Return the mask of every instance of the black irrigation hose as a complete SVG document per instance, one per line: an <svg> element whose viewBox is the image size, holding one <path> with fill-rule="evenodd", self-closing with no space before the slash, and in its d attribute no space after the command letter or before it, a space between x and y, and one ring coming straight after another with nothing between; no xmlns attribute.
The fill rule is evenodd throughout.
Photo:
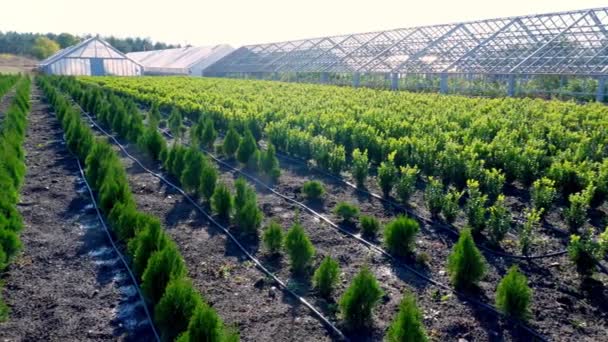
<svg viewBox="0 0 608 342"><path fill-rule="evenodd" d="M107 132L95 122L93 118L86 112L78 104L74 102L98 130L108 137L121 149L122 153L147 172L165 183L181 194L211 222L223 231L256 266L275 281L283 290L294 297L305 306L339 337L339 339L348 341L347 337L319 311L315 308L305 299L289 289L286 283L281 280L273 273L269 270L256 258L246 250L246 249L229 230L216 220L201 207L182 189L165 178L161 175L150 170L146 167L137 159L131 155L126 150L115 137Z"/></svg>
<svg viewBox="0 0 608 342"><path fill-rule="evenodd" d="M75 158L77 162L81 176L86 186L92 202L95 208L97 216L113 248L118 255L121 261L125 267L137 291L144 308L145 313L148 318L150 325L155 337L156 341L159 342L161 341L155 327L154 322L149 311L144 297L134 275L127 262L125 258L116 245L114 240L101 214L92 190L86 178L82 167L80 162L78 158Z"/></svg>
<svg viewBox="0 0 608 342"><path fill-rule="evenodd" d="M467 300L500 316L510 319L504 315L493 306L468 296L461 292L456 290L449 286L439 282L427 276L401 261L377 245L339 226L311 208L302 203L292 199L278 192L255 177L248 174L240 170L234 168L225 162L219 159L205 149L201 149L218 163L232 170L241 174L256 183L270 191L274 194L308 211L315 216L328 224L332 227L357 240L371 249L390 259L390 260L414 274L420 278L436 286L448 291L452 292L458 296ZM524 329L532 335L543 341L549 341L546 337L521 322L516 322ZM164 131L163 133L168 136L172 135L168 132Z"/></svg>

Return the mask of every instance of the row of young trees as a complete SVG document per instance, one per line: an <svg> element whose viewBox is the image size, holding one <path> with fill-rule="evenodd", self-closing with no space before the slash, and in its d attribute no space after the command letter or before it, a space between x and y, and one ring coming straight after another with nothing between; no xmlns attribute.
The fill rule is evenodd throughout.
<svg viewBox="0 0 608 342"><path fill-rule="evenodd" d="M91 94L90 90L73 87L69 82L63 83L47 78L39 78L39 83L49 101L52 105L65 131L67 146L85 165L85 174L90 185L96 191L101 210L107 218L113 232L126 246L135 274L141 282L142 291L149 304L154 307L154 319L164 341L171 341L178 339L182 341L235 341L239 339L238 334L225 326L221 319L196 290L188 278L185 263L175 243L164 231L158 218L138 211L128 184L126 172L117 155L105 139L95 137L89 126L82 121L79 111L75 110L53 84L60 85L85 107L97 111L111 127L115 128L124 136L133 137L140 127L135 119L127 120L123 115L133 116L137 114L124 109L129 107L116 98L107 97L103 94ZM111 104L118 105L107 113L103 111Z"/></svg>
<svg viewBox="0 0 608 342"><path fill-rule="evenodd" d="M16 79L11 77L7 84L13 85L17 80L16 94L8 109L0 119L0 253L0 276L21 248L21 242L19 238L19 234L23 228L22 218L16 206L19 201L19 192L26 172L25 155L22 145L24 140L27 122L27 115L30 109L29 97L30 93L30 80L26 77ZM0 294L0 322L8 318L8 307L4 304ZM0 76L0 85L6 80L4 76Z"/></svg>

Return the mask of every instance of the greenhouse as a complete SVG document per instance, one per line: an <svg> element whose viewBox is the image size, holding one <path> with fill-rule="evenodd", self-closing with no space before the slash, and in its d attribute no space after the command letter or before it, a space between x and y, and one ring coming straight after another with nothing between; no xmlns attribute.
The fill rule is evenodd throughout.
<svg viewBox="0 0 608 342"><path fill-rule="evenodd" d="M61 75L116 76L139 76L143 74L143 68L140 64L126 56L106 42L98 37L91 37L78 44L64 49L44 60L39 65L39 69L46 74Z"/></svg>
<svg viewBox="0 0 608 342"><path fill-rule="evenodd" d="M608 74L608 7L574 11L511 17L456 23L404 28L391 30L244 46L236 50L210 67L208 73L217 76L283 80L287 81L314 82L399 89L492 96L541 96L603 101L605 96L605 79Z"/></svg>
<svg viewBox="0 0 608 342"><path fill-rule="evenodd" d="M218 45L214 46L190 47L159 50L136 52L128 53L127 56L137 61L143 65L145 74L154 75L179 75L202 76L205 69L222 58L230 53L234 50L230 45Z"/></svg>

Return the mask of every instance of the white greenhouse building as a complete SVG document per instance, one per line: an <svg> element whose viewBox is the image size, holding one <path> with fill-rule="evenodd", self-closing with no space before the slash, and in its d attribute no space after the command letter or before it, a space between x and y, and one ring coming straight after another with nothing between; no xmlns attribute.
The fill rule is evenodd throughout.
<svg viewBox="0 0 608 342"><path fill-rule="evenodd" d="M150 75L179 75L202 76L206 68L235 50L229 45L221 44L223 45L196 47L190 47L127 53L127 57L131 58L144 66L144 73Z"/></svg>
<svg viewBox="0 0 608 342"><path fill-rule="evenodd" d="M44 60L39 64L39 68L43 73L55 75L115 76L142 76L144 70L143 66L119 51L103 40L98 37L91 37L73 46L64 49Z"/></svg>

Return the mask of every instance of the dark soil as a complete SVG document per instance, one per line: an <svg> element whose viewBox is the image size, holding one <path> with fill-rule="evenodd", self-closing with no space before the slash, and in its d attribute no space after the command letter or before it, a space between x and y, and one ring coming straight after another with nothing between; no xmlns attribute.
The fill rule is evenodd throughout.
<svg viewBox="0 0 608 342"><path fill-rule="evenodd" d="M87 191L82 182L75 159L71 156L63 144L61 128L47 106L41 102L39 90L34 89L25 148L27 153L26 162L28 170L23 187L19 209L23 216L25 228L22 233L23 251L3 276L4 285L3 296L11 311L7 322L0 324L0 341L49 341L152 340L153 336L134 288L99 223Z"/></svg>

